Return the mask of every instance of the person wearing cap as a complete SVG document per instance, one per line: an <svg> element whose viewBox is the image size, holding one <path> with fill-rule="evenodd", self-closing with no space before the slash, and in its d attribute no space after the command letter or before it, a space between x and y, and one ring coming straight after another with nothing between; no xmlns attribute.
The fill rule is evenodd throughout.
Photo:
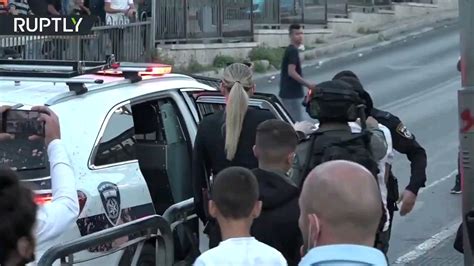
<svg viewBox="0 0 474 266"><path fill-rule="evenodd" d="M352 84L360 84L356 86L360 96L366 101L368 109L371 109L370 114L381 124L387 127L391 132L393 148L397 151L406 155L411 164L411 175L409 183L399 199L398 182L391 169L389 171L387 188L388 192L387 199L387 204L390 215L390 219L393 220L393 213L398 210L397 201L402 203L400 210L400 215L404 216L413 210L419 190L425 186L426 180L427 157L425 149L419 143L415 137L398 117L389 112L375 108L370 94L363 88L357 75L351 71L342 71L334 76L333 80L345 80L346 82L352 80ZM388 241L385 249L388 250ZM389 230L391 231L391 225Z"/></svg>

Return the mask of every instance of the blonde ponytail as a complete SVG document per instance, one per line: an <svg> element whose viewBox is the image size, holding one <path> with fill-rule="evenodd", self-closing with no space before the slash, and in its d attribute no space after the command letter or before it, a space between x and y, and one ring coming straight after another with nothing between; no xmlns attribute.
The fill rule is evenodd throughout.
<svg viewBox="0 0 474 266"><path fill-rule="evenodd" d="M235 63L226 68L224 72L224 85L231 86L230 89L226 110L226 123L225 148L227 160L233 160L237 151L240 136L242 129L244 119L248 108L249 100L248 92L254 85L252 79L252 72L248 66L239 63Z"/></svg>

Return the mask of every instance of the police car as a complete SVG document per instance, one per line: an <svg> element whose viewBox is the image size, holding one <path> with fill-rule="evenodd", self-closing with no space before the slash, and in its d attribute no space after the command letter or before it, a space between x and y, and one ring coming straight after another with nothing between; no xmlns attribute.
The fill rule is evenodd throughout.
<svg viewBox="0 0 474 266"><path fill-rule="evenodd" d="M217 89L220 81L171 73L173 68L167 65L114 63L109 60L99 63L94 62L32 61L0 60L0 105L14 105L20 103L24 105L21 109L27 110L36 105L47 105L59 116L62 137L75 170L80 208L80 215L75 225L61 237L61 241L72 240L153 214L162 214L171 205L192 197L191 172L191 154L198 123L203 116L224 108L225 100ZM48 167L34 168L20 172L24 181L35 187L37 204L47 204L51 199L51 184ZM275 95L257 93L250 101L251 107L271 110L278 118L293 122ZM129 259L131 255L121 251L91 262L91 265L116 265ZM88 258L117 247L120 243L110 243L76 254L75 259ZM148 243L143 250L140 262L145 263L154 257L153 243Z"/></svg>

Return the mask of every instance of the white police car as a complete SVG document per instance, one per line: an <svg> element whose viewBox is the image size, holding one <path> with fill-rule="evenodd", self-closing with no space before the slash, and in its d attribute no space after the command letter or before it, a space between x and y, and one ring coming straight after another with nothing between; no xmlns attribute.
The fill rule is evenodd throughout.
<svg viewBox="0 0 474 266"><path fill-rule="evenodd" d="M153 65L123 64L114 70L96 71L103 68L97 64L83 64L78 68L78 62L26 61L20 62L0 60L0 105L13 105L21 103L24 110L36 105L48 105L60 118L61 134L75 169L80 207L80 215L75 225L61 237L61 241L71 240L152 214L161 214L171 205L192 197L191 176L191 151L199 120L205 115L224 107L224 97L216 90L217 80L196 79L185 75L171 74L171 66ZM27 182L35 186L38 204L47 204L51 197L49 169L44 168L21 171L21 177ZM278 100L274 95L256 94L249 103L254 107L267 109L283 120L292 121ZM131 255L121 251L91 262L91 265L111 265L126 264ZM87 258L112 249L120 242L95 247L77 254L78 259ZM141 258L143 262L154 257L154 249L144 247Z"/></svg>

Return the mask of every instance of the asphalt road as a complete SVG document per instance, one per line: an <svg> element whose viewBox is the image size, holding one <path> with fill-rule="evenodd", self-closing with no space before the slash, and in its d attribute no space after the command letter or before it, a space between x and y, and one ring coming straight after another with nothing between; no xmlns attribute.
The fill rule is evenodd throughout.
<svg viewBox="0 0 474 266"><path fill-rule="evenodd" d="M461 196L448 194L454 182L454 173L457 169L458 126L457 113L457 91L460 87L460 76L456 69L456 65L459 54L459 33L457 25L452 25L373 51L369 54L352 56L316 67L304 68L304 77L316 83L328 80L339 71L349 69L358 74L366 89L371 93L376 106L399 116L428 152L427 188L420 193L414 211L405 217L395 216L389 256L391 262L414 249L448 227L460 221L461 205ZM404 155L398 154L394 164L394 171L399 180L401 192L408 183L410 175L409 163ZM257 81L257 91L278 93L278 77L270 84L267 79ZM452 239L448 238L443 243Z"/></svg>

